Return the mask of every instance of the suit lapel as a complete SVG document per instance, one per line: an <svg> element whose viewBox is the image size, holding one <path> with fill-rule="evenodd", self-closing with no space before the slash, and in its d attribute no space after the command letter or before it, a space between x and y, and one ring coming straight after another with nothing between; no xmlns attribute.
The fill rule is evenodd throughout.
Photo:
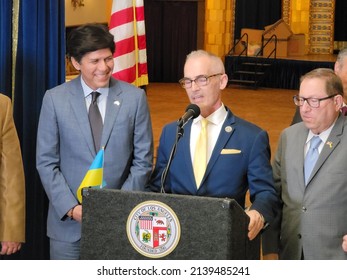
<svg viewBox="0 0 347 280"><path fill-rule="evenodd" d="M113 79L111 77L109 92L107 101L105 117L101 143L102 146L106 147L108 142L116 120L118 114L122 105L123 100L121 96L122 91L119 86L117 82Z"/></svg>
<svg viewBox="0 0 347 280"><path fill-rule="evenodd" d="M88 116L83 89L81 85L80 76L79 77L71 81L70 104L75 115L76 120L80 128L87 145L92 154L95 155L95 150L89 121Z"/></svg>
<svg viewBox="0 0 347 280"><path fill-rule="evenodd" d="M338 145L340 142L340 138L343 132L344 118L344 116L340 115L335 124L327 140L324 144L323 148L315 166L312 171L308 184L309 184L312 179L316 174L323 164L331 154Z"/></svg>
<svg viewBox="0 0 347 280"><path fill-rule="evenodd" d="M222 126L220 133L208 164L206 170L205 175L202 182L204 181L205 177L209 176L208 175L211 171L214 165L219 157L222 150L226 145L230 138L234 132L235 124L235 119L234 117L228 109L228 114L226 119L223 125Z"/></svg>
<svg viewBox="0 0 347 280"><path fill-rule="evenodd" d="M301 182L300 181L300 186L302 193L305 191L304 167L304 157L305 159L304 150L306 141L308 133L308 130L304 124L305 123L300 123L300 127L297 131L296 135L292 138L288 139L291 143L287 143L291 148L287 150L293 155L291 161L298 163L295 165L295 169L297 173L297 177Z"/></svg>
<svg viewBox="0 0 347 280"><path fill-rule="evenodd" d="M191 189L191 193L196 193L197 189L196 183L195 180L193 167L192 160L190 152L190 143L191 127L193 122L192 120L184 126L184 132L183 136L180 141L181 142L178 148L183 150L183 154L184 160L188 169L187 172L190 181L189 186Z"/></svg>

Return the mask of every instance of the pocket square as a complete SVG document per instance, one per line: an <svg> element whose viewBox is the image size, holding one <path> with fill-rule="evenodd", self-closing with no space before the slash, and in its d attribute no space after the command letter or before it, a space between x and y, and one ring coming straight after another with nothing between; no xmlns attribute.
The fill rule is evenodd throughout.
<svg viewBox="0 0 347 280"><path fill-rule="evenodd" d="M241 150L235 149L222 149L221 154L240 154L241 152Z"/></svg>

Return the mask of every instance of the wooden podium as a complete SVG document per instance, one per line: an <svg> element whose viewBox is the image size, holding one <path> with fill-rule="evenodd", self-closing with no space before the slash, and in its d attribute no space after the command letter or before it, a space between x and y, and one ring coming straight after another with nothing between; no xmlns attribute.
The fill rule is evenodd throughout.
<svg viewBox="0 0 347 280"><path fill-rule="evenodd" d="M218 198L145 192L135 192L106 189L84 189L83 196L83 210L81 248L81 258L87 260L137 260L150 259L193 260L260 259L260 236L250 242L247 236L249 219L242 208L235 200Z"/></svg>

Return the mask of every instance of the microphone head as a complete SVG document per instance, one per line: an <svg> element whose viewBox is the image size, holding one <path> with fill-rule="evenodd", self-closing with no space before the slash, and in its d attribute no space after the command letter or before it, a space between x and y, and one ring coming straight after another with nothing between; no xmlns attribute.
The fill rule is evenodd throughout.
<svg viewBox="0 0 347 280"><path fill-rule="evenodd" d="M195 104L189 104L186 109L186 112L190 111L189 110L193 112L193 116L192 117L193 119L199 116L200 114L200 110L199 106L198 106Z"/></svg>

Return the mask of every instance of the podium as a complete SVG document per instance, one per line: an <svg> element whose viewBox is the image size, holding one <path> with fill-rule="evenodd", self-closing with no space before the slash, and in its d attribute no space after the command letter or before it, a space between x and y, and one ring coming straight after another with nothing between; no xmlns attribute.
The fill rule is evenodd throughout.
<svg viewBox="0 0 347 280"><path fill-rule="evenodd" d="M94 189L90 188L83 191L83 209L81 247L81 258L85 260L138 260L153 259L176 260L219 260L236 259L240 260L255 259L260 259L260 236L251 241L247 237L249 219L242 208L235 200L229 199L183 195L103 189Z"/></svg>

